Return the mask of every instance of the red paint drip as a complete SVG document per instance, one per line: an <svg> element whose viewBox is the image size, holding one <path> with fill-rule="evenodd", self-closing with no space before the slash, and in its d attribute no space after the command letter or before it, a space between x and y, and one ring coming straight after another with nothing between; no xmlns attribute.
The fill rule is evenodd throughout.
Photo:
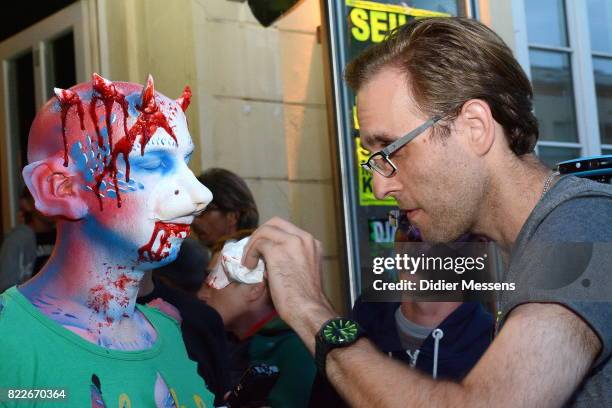
<svg viewBox="0 0 612 408"><path fill-rule="evenodd" d="M181 97L176 100L177 102L180 106L184 113L190 104L192 93L189 86L185 86L185 87L181 96Z"/></svg>
<svg viewBox="0 0 612 408"><path fill-rule="evenodd" d="M90 295L89 297L88 306L98 313L102 312L106 312L109 308L109 302L115 297L107 291L104 285L97 285L89 290Z"/></svg>
<svg viewBox="0 0 612 408"><path fill-rule="evenodd" d="M62 132L64 151L64 167L68 167L68 151L66 135L66 120L69 109L74 105L77 107L77 112L80 120L81 130L84 131L84 109L80 98L77 93L69 90L64 90L56 89L56 96L60 103L61 110Z"/></svg>
<svg viewBox="0 0 612 408"><path fill-rule="evenodd" d="M122 93L118 91L113 83L96 74L93 75L92 85L94 92L90 105L90 114L94 119L94 124L98 140L98 146L103 147L103 139L99 128L96 110L96 105L99 100L103 102L105 109L105 117L110 149L112 151L113 145L111 120L112 108L114 103L118 103L122 109L124 117L123 123L124 129L124 134L128 133L127 125L128 111L128 103Z"/></svg>
<svg viewBox="0 0 612 408"><path fill-rule="evenodd" d="M163 250L170 247L169 239L172 237L179 237L180 232L189 233L190 226L186 224L179 224L165 223L157 220L152 235L148 243L138 249L139 260L145 261L148 260L155 262L163 259L169 255L169 253L162 254ZM161 232L159 248L155 251L151 250L154 244L158 235Z"/></svg>
<svg viewBox="0 0 612 408"><path fill-rule="evenodd" d="M144 155L145 147L159 127L163 128L174 140L178 144L177 138L172 130L166 117L160 109L158 104L155 99L155 92L152 79L149 75L147 84L143 90L141 98L141 104L137 109L141 112L137 119L136 123L131 127L127 138L135 142L136 137L140 135L141 151L141 155Z"/></svg>
<svg viewBox="0 0 612 408"><path fill-rule="evenodd" d="M122 139L117 142L115 146L111 149L109 162L105 164L103 172L96 179L96 185L94 189L98 196L101 210L103 210L102 203L102 198L99 193L99 188L106 175L110 175L114 182L117 201L117 206L121 208L121 198L117 183L117 160L120 154L123 156L126 167L126 182L129 182L130 171L129 156L136 141L138 136L140 136L141 150L141 154L144 155L144 149L159 126L161 127L179 144L170 126L166 117L160 110L155 100L155 93L152 80L149 76L147 85L143 90L141 98L141 105L137 108L140 112L135 124L129 130ZM101 99L107 96L101 95Z"/></svg>
<svg viewBox="0 0 612 408"><path fill-rule="evenodd" d="M101 211L103 209L102 198L100 194L100 186L107 174L111 176L116 194L117 206L121 207L121 200L118 183L115 149L113 144L111 118L113 104L118 102L123 112L123 119L124 135L128 134L127 124L128 112L128 104L123 94L117 90L114 84L110 81L106 80L95 73L92 80L92 86L94 93L89 108L90 112L96 131L99 147L103 147L103 138L100 131L98 123L99 119L96 112L97 101L102 101L105 108L105 118L109 141L110 161L105 157L103 162L104 166L103 171L96 178L96 183L94 187L94 191L98 199ZM129 181L129 175L126 174L126 182ZM128 163L127 157L123 159Z"/></svg>
<svg viewBox="0 0 612 408"><path fill-rule="evenodd" d="M138 282L136 279L131 278L124 274L121 274L118 279L112 282L112 283L117 289L121 290L125 290L127 285L134 284Z"/></svg>
<svg viewBox="0 0 612 408"><path fill-rule="evenodd" d="M103 181L108 175L112 179L116 195L117 207L121 207L121 195L119 194L117 160L122 154L126 167L125 181L129 183L130 171L129 154L140 135L141 152L142 156L146 146L158 128L162 128L179 144L166 116L161 111L155 99L155 92L152 79L150 75L141 95L141 104L137 108L140 112L135 124L128 130L127 126L128 112L128 103L124 96L112 82L94 74L92 82L94 93L89 105L88 110L96 131L98 146L103 147L103 138L99 128L96 108L99 101L104 105L106 124L109 140L109 158L104 157L102 173L97 174L93 190L98 199L101 212L103 208L102 196L100 192L100 188ZM69 108L76 104L81 123L81 129L85 131L83 121L84 111L81 101L77 93L69 90L61 90L57 95L62 111L62 127L64 147L64 166L68 165L68 151L66 135L66 119ZM115 103L119 104L123 112L124 137L113 145L112 125L111 120L112 108ZM189 103L191 93L187 87L183 94L187 98L186 107Z"/></svg>

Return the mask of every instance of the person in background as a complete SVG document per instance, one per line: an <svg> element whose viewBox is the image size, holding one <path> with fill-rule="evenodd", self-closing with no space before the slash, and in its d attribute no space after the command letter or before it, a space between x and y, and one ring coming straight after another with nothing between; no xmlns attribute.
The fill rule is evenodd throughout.
<svg viewBox="0 0 612 408"><path fill-rule="evenodd" d="M483 306L478 302L418 301L409 297L404 294L402 302L364 301L362 295L357 299L351 312L351 318L358 322L378 349L392 358L406 364L435 379L459 381L471 370L485 352L492 340L494 324L492 315L484 310ZM393 220L397 227L395 238L397 253L411 249L402 244L422 242L422 238L417 228L411 225L404 210L393 211ZM310 403L310 407L327 406L341 407L347 406L340 396L323 376L319 374L316 378ZM482 238L472 235L463 236L461 242L479 242Z"/></svg>
<svg viewBox="0 0 612 408"><path fill-rule="evenodd" d="M24 187L19 200L20 217L23 222L14 228L4 239L0 251L0 293L14 285L20 284L36 274L43 266L51 254L55 243L55 220L51 217L47 217L35 208L34 200L28 189Z"/></svg>
<svg viewBox="0 0 612 408"><path fill-rule="evenodd" d="M202 286L197 296L217 310L221 316L226 330L232 333L238 340L232 360L232 368L235 384L239 379L238 375L242 374L250 365L264 363L279 368L279 377L268 397L268 402L271 407L307 407L316 370L313 360L305 346L294 331L278 316L271 299L265 282L246 284L235 281L223 271L223 267L219 263L219 256L224 243L228 241L239 240L248 236L252 231L245 230L228 237L216 243L211 261L211 270L216 269ZM210 286L210 278L216 273L224 273L231 282L218 290Z"/></svg>
<svg viewBox="0 0 612 408"><path fill-rule="evenodd" d="M213 195L213 200L202 214L195 218L192 227L195 234L205 246L211 249L219 239L243 229L252 229L258 227L259 215L254 198L245 181L239 176L228 170L220 168L210 168L202 173L198 178L201 183L209 188Z"/></svg>

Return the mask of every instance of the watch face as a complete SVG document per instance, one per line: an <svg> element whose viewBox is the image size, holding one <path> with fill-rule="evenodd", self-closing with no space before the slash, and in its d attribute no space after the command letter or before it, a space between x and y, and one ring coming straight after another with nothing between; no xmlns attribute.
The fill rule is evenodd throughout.
<svg viewBox="0 0 612 408"><path fill-rule="evenodd" d="M358 332L358 327L356 323L347 319L338 319L330 322L326 325L323 331L323 336L328 343L339 345L354 341Z"/></svg>

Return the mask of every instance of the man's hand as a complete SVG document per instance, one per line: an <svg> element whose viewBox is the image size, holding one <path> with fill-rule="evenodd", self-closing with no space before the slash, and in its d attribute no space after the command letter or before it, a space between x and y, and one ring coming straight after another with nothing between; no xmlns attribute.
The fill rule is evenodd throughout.
<svg viewBox="0 0 612 408"><path fill-rule="evenodd" d="M249 268L254 268L259 258L263 258L266 265L266 273L273 302L280 316L306 340L306 344L312 351L314 347L314 336L323 323L336 315L321 288L321 243L311 235L285 220L278 218L273 218L257 229L253 234L244 250L242 264Z"/></svg>

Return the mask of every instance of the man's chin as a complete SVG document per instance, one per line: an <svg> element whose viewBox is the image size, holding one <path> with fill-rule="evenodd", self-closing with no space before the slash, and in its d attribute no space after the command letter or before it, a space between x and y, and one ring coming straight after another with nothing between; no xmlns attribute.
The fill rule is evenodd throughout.
<svg viewBox="0 0 612 408"><path fill-rule="evenodd" d="M431 244L443 244L452 243L456 241L463 236L463 233L438 232L430 234L424 233L421 231L422 236L424 241Z"/></svg>
<svg viewBox="0 0 612 408"><path fill-rule="evenodd" d="M434 244L447 243L455 241L461 234L454 234L450 231L444 228L437 227L424 225L422 226L415 222L415 226L419 231L424 242Z"/></svg>

